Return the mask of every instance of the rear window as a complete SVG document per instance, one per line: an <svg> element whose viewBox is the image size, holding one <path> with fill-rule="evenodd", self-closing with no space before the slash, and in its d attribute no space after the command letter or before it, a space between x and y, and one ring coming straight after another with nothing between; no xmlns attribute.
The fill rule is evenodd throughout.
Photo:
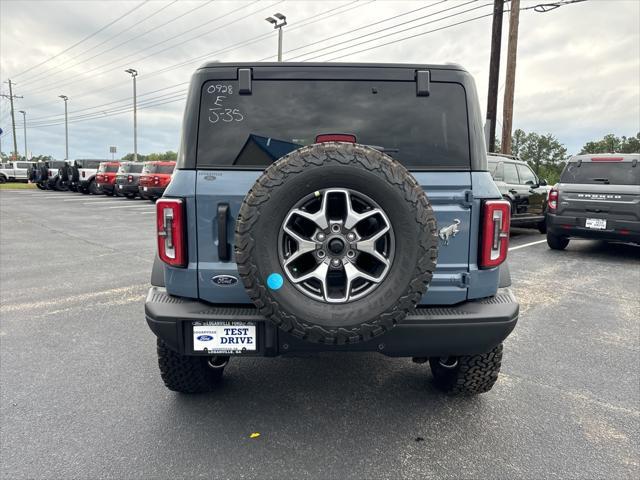
<svg viewBox="0 0 640 480"><path fill-rule="evenodd" d="M640 166L633 167L632 162L580 162L570 162L563 171L560 179L560 183L588 184L603 184L626 185L640 185Z"/></svg>
<svg viewBox="0 0 640 480"><path fill-rule="evenodd" d="M202 92L197 160L198 167L263 169L282 156L305 145L313 144L318 134L350 134L355 136L357 143L369 145L382 150L411 169L470 169L469 138L465 91L461 85L452 83L431 83L429 97L417 97L415 82L319 80L315 81L252 81L252 95L238 95L238 81L213 81L205 83Z"/></svg>
<svg viewBox="0 0 640 480"><path fill-rule="evenodd" d="M143 166L142 173L155 174L172 174L174 170L174 165L161 165L153 163L148 163Z"/></svg>
<svg viewBox="0 0 640 480"><path fill-rule="evenodd" d="M117 172L122 173L141 173L143 168L143 163L138 163L140 164L122 164Z"/></svg>
<svg viewBox="0 0 640 480"><path fill-rule="evenodd" d="M98 171L101 172L105 172L109 173L118 171L119 165L115 165L111 164L109 165L105 164L101 164L99 167Z"/></svg>
<svg viewBox="0 0 640 480"><path fill-rule="evenodd" d="M28 163L22 162L18 162L17 164L17 168L19 168L24 169L29 168L30 164Z"/></svg>
<svg viewBox="0 0 640 480"><path fill-rule="evenodd" d="M49 161L49 168L59 169L63 167L67 163L63 161Z"/></svg>
<svg viewBox="0 0 640 480"><path fill-rule="evenodd" d="M98 160L79 160L75 162L78 164L79 168L92 169L98 169L101 162Z"/></svg>

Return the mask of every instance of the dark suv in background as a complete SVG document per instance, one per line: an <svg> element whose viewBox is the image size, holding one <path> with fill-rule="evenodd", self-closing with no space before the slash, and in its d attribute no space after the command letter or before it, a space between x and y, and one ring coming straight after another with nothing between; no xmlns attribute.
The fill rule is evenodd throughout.
<svg viewBox="0 0 640 480"><path fill-rule="evenodd" d="M551 249L565 249L571 238L581 238L640 243L640 158L640 154L588 154L571 157L561 175L560 182L549 192L547 242Z"/></svg>
<svg viewBox="0 0 640 480"><path fill-rule="evenodd" d="M138 194L139 179L144 165L143 163L129 162L122 162L116 174L115 187L115 194L119 196L125 196L129 198L135 198Z"/></svg>
<svg viewBox="0 0 640 480"><path fill-rule="evenodd" d="M527 163L511 156L493 153L487 155L489 170L504 199L510 202L511 208L511 226L536 228L542 233L546 233L546 216L547 196L550 189L545 179L539 179Z"/></svg>

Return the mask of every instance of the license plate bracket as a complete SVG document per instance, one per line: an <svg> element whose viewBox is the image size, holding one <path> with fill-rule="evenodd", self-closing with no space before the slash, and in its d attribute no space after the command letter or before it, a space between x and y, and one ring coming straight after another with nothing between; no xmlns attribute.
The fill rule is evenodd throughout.
<svg viewBox="0 0 640 480"><path fill-rule="evenodd" d="M241 354L256 353L258 348L257 327L256 322L226 321L193 321L189 330L191 334L192 349L194 353L201 354L213 354L236 355Z"/></svg>
<svg viewBox="0 0 640 480"><path fill-rule="evenodd" d="M607 223L606 219L588 218L585 221L585 227L587 228L599 230L603 230L607 228Z"/></svg>

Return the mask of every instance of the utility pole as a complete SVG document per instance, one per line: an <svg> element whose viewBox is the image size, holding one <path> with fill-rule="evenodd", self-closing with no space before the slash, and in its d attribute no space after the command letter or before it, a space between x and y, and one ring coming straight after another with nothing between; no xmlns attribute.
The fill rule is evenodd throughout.
<svg viewBox="0 0 640 480"><path fill-rule="evenodd" d="M287 26L286 18L287 17L280 13L275 13L273 16L277 18L267 17L265 20L274 25L274 29L278 29L278 62L282 62L282 50L283 36L282 27Z"/></svg>
<svg viewBox="0 0 640 480"><path fill-rule="evenodd" d="M503 106L502 140L501 145L502 153L507 154L511 154L512 146L513 106L514 102L515 80L519 21L520 0L511 0L510 11L508 48L504 99Z"/></svg>
<svg viewBox="0 0 640 480"><path fill-rule="evenodd" d="M27 140L26 119L26 111L22 110L18 111L23 115L23 123L24 141L25 155L24 153L25 161L28 160Z"/></svg>
<svg viewBox="0 0 640 480"><path fill-rule="evenodd" d="M68 116L67 105L68 97L65 95L59 95L59 98L63 99L65 108L65 160L68 160L69 155L68 146Z"/></svg>
<svg viewBox="0 0 640 480"><path fill-rule="evenodd" d="M138 72L134 69L131 68L124 71L130 74L133 80L133 105L134 127L134 162L138 162L137 153L137 100L136 83L136 79Z"/></svg>
<svg viewBox="0 0 640 480"><path fill-rule="evenodd" d="M4 94L0 95L1 97L9 98L10 102L11 117L12 121L13 144L14 148L13 153L13 157L15 161L18 152L17 151L17 144L16 133L15 120L14 107L13 98L24 98L20 96L13 95L12 90L12 85L14 85L10 79L5 83L8 83L9 89L9 95Z"/></svg>
<svg viewBox="0 0 640 480"><path fill-rule="evenodd" d="M494 4L492 30L492 36L490 62L489 80L487 110L487 122L489 130L488 141L487 147L489 152L495 152L495 139L497 108L497 103L500 63L500 57L504 0L494 0Z"/></svg>

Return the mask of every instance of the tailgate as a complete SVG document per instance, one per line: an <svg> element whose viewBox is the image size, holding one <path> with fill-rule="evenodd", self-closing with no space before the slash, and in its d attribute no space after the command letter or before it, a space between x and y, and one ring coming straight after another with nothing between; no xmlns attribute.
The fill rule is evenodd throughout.
<svg viewBox="0 0 640 480"><path fill-rule="evenodd" d="M559 184L559 201L557 215L580 218L599 218L627 222L640 222L640 186L632 185L601 185Z"/></svg>
<svg viewBox="0 0 640 480"><path fill-rule="evenodd" d="M235 221L245 195L262 172L256 171L209 171L198 171L196 185L198 269L199 297L203 300L216 303L251 303L241 282L223 276L228 275L239 279L233 252ZM435 213L439 229L459 222L459 232L446 246L440 243L437 268L428 291L420 303L427 304L452 304L467 300L466 277L468 273L471 210L466 201L465 192L471 189L471 174L467 172L414 172L415 177L427 193ZM227 260L220 258L226 251L229 256ZM264 247L276 249L276 245ZM217 284L212 280L218 276Z"/></svg>

